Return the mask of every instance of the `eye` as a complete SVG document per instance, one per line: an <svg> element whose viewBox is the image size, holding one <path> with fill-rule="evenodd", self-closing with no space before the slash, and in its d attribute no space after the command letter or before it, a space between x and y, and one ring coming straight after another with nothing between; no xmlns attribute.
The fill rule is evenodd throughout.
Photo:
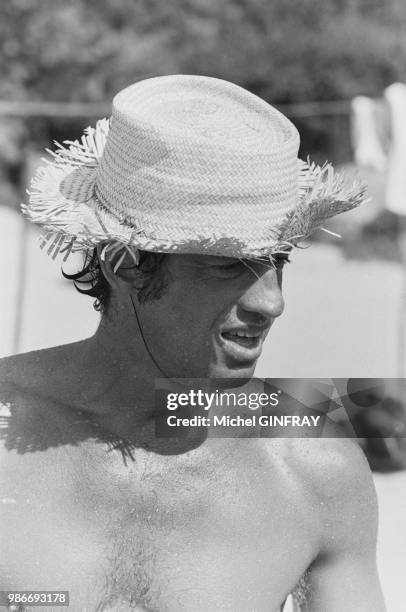
<svg viewBox="0 0 406 612"><path fill-rule="evenodd" d="M278 268L283 268L285 264L290 263L291 261L289 257L289 253L279 253L272 256L272 260L274 265Z"/></svg>
<svg viewBox="0 0 406 612"><path fill-rule="evenodd" d="M234 270L238 268L242 265L242 262L237 260L237 261L230 263L221 265L221 264L214 266L216 267L225 270Z"/></svg>
<svg viewBox="0 0 406 612"><path fill-rule="evenodd" d="M224 274L236 275L242 273L246 269L242 261L238 260L229 261L224 263L217 263L212 265L212 268L218 272Z"/></svg>
<svg viewBox="0 0 406 612"><path fill-rule="evenodd" d="M277 257L275 262L277 266L283 266L287 263L290 263L291 261L288 255L283 255Z"/></svg>

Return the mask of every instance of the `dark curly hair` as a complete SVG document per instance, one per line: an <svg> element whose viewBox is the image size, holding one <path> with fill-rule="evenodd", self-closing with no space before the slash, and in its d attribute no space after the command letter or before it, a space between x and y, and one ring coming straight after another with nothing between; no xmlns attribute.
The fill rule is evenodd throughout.
<svg viewBox="0 0 406 612"><path fill-rule="evenodd" d="M101 313L107 313L111 300L111 288L101 269L98 253L96 248L86 254L82 269L75 273L69 274L62 270L62 273L65 278L74 282L75 287L79 293L95 298L94 304L94 308ZM166 254L155 253L143 251L139 251L140 257L139 266L131 266L137 269L137 273L135 285L138 299L142 304L150 300L159 299L162 295L167 285L168 275L164 273L163 266Z"/></svg>

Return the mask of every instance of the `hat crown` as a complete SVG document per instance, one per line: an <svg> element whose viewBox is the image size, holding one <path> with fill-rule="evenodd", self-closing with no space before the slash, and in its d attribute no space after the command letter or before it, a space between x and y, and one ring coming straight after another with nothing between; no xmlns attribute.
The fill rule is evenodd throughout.
<svg viewBox="0 0 406 612"><path fill-rule="evenodd" d="M232 83L210 77L175 75L146 79L123 90L114 97L110 130L96 179L96 194L106 209L122 221L160 236L169 231L174 235L190 232L208 219L217 227L235 225L235 233L243 227L252 227L248 220L254 213L268 221L271 210L276 224L296 205L298 194L298 161L299 135L292 123L281 113L253 94Z"/></svg>
<svg viewBox="0 0 406 612"><path fill-rule="evenodd" d="M266 153L282 146L293 146L297 155L299 143L299 135L296 128L284 115L255 95L236 85L220 79L210 77L187 75L173 75L147 79L130 86L118 93L113 100L113 117L124 118L131 124L153 128L169 139L198 142L202 145L228 147L241 153L247 152Z"/></svg>

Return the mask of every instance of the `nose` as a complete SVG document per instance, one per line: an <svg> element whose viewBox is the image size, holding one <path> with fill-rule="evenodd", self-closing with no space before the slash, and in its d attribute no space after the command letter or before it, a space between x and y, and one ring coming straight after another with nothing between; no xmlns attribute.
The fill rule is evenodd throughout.
<svg viewBox="0 0 406 612"><path fill-rule="evenodd" d="M277 270L272 269L264 272L249 285L243 295L241 295L238 304L239 308L253 316L260 322L269 322L281 315L284 309L284 301L281 289L281 277Z"/></svg>

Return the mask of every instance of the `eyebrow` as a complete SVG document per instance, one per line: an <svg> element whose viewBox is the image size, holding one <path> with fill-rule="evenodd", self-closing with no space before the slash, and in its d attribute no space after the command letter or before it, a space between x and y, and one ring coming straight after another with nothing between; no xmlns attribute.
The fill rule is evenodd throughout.
<svg viewBox="0 0 406 612"><path fill-rule="evenodd" d="M229 264L239 261L241 261L241 259L237 257L224 256L216 255L207 255L206 254L205 259L197 260L198 263L202 264L211 265L215 265L219 263L231 263Z"/></svg>
<svg viewBox="0 0 406 612"><path fill-rule="evenodd" d="M231 265L238 262L249 267L257 264L261 264L268 267L272 267L272 260L277 262L282 260L289 261L289 255L292 251L292 247L289 247L268 256L254 258L244 257L238 257L215 255L205 255L203 260L199 254L195 259L195 263L200 266L215 266L220 264Z"/></svg>
<svg viewBox="0 0 406 612"><path fill-rule="evenodd" d="M273 259L287 259L289 256L291 252L290 251L286 251L284 252L280 252L276 253L273 255L272 256Z"/></svg>

